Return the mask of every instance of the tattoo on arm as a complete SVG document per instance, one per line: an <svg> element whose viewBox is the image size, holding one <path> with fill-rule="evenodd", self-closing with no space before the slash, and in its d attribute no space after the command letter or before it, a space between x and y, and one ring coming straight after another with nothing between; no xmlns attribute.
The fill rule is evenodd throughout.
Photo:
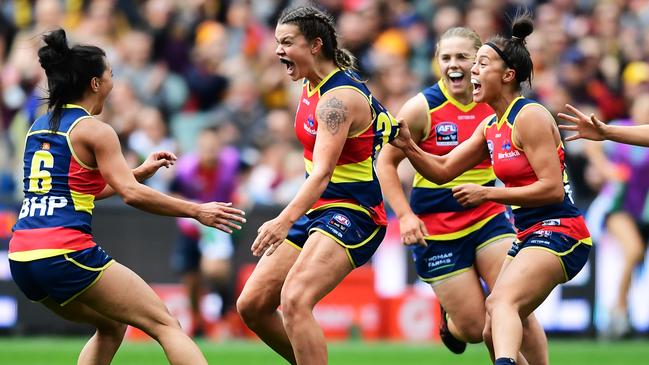
<svg viewBox="0 0 649 365"><path fill-rule="evenodd" d="M332 134L336 134L339 130L341 125L346 121L348 114L347 107L343 103L343 102L335 97L330 98L323 105L319 105L317 109L317 118L320 123L325 123L328 129Z"/></svg>

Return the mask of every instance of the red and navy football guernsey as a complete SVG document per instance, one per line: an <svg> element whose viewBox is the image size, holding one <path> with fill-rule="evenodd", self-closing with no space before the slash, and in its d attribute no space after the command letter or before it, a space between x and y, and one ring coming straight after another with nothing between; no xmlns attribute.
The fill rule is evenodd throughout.
<svg viewBox="0 0 649 365"><path fill-rule="evenodd" d="M43 115L35 121L27 134L24 157L24 173L23 188L25 196L9 247L9 259L16 261L30 261L85 249L95 245L91 233L91 223L95 197L106 185L98 169L86 165L75 155L69 136L71 130L79 123L92 116L84 109L76 105L66 105L62 113L59 129L51 131L49 125L50 113Z"/></svg>
<svg viewBox="0 0 649 365"><path fill-rule="evenodd" d="M538 180L523 150L517 146L513 137L516 126L516 118L525 107L531 105L539 105L536 101L522 97L517 97L510 105L499 121L495 116L485 125L485 134L493 165L496 176L508 187L517 187L530 185ZM587 229L580 211L574 204L570 195L571 189L564 161L565 154L563 145L561 141L557 147L557 153L561 165L565 192L563 202L536 207L512 207L518 239L522 240L531 233L540 229L562 233L591 245L590 234Z"/></svg>
<svg viewBox="0 0 649 365"><path fill-rule="evenodd" d="M462 184L472 183L487 186L494 186L495 177L490 160L486 159L470 170L465 172L452 181L441 185L436 184L426 179L419 172L415 176L410 201L413 211L426 225L429 235L425 239L449 240L463 237L481 228L494 217L506 210L503 205L491 202L485 203L477 207L463 208L452 195L452 188ZM495 113L487 104L474 102L464 105L452 97L441 80L436 84L421 91L428 104L428 123L421 140L418 144L422 150L435 155L445 155L470 137L483 120Z"/></svg>
<svg viewBox="0 0 649 365"><path fill-rule="evenodd" d="M313 151L317 135L318 123L316 116L316 109L319 99L330 91L343 88L356 90L365 97L371 109L372 119L366 129L352 136L348 136L329 183L321 196L311 210L318 210L336 206L363 211L369 214L378 225L387 225L387 220L381 191L374 164L381 147L395 137L398 130L396 121L389 113L372 95L364 83L360 82L357 75L349 70L335 69L314 87L305 79L296 115L295 130L298 138L304 148L304 157L307 176L312 171Z"/></svg>

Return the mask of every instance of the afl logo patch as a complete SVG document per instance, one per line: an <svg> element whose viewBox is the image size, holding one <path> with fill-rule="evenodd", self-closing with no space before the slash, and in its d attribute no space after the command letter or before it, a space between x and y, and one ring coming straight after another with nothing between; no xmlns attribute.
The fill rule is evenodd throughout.
<svg viewBox="0 0 649 365"><path fill-rule="evenodd" d="M344 232L351 226L351 222L349 218L341 214L335 214L329 222L329 225L336 228L342 232Z"/></svg>
<svg viewBox="0 0 649 365"><path fill-rule="evenodd" d="M443 122L435 125L436 139L436 144L439 146L453 146L458 145L458 128L456 124L451 122Z"/></svg>

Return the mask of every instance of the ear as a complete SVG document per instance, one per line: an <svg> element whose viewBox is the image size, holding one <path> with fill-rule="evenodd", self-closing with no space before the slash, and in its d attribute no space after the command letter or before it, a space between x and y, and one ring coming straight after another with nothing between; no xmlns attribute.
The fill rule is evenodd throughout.
<svg viewBox="0 0 649 365"><path fill-rule="evenodd" d="M94 76L91 80L91 87L94 92L97 92L99 88L100 84L100 82L99 78L95 77Z"/></svg>
<svg viewBox="0 0 649 365"><path fill-rule="evenodd" d="M516 80L516 72L514 69L508 68L507 68L504 73L502 78L503 82L504 83L508 83L515 82Z"/></svg>
<svg viewBox="0 0 649 365"><path fill-rule="evenodd" d="M314 39L311 45L311 53L314 54L318 53L321 49L323 45L323 42L321 38L318 37Z"/></svg>

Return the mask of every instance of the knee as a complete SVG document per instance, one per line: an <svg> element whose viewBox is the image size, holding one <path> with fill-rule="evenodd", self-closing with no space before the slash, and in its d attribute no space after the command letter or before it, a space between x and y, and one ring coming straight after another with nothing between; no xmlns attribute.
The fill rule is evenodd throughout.
<svg viewBox="0 0 649 365"><path fill-rule="evenodd" d="M510 307L514 305L506 296L497 292L493 292L486 298L485 303L486 313L491 316L493 316L493 313L498 310L506 307Z"/></svg>
<svg viewBox="0 0 649 365"><path fill-rule="evenodd" d="M264 299L262 295L248 294L244 291L239 297L236 302L236 308L241 318L249 327L260 321L263 316L275 311L276 307L272 308Z"/></svg>
<svg viewBox="0 0 649 365"><path fill-rule="evenodd" d="M482 342L483 338L484 321L462 321L459 323L454 322L458 330L462 335L466 342L473 343L477 343Z"/></svg>
<svg viewBox="0 0 649 365"><path fill-rule="evenodd" d="M301 286L297 286L285 285L281 293L281 300L282 310L285 321L290 322L298 320L299 316L306 311L310 312L315 304L305 292Z"/></svg>
<svg viewBox="0 0 649 365"><path fill-rule="evenodd" d="M109 324L97 327L97 334L103 337L108 338L112 341L117 343L121 343L124 337L127 328L126 324L118 322L113 322Z"/></svg>

